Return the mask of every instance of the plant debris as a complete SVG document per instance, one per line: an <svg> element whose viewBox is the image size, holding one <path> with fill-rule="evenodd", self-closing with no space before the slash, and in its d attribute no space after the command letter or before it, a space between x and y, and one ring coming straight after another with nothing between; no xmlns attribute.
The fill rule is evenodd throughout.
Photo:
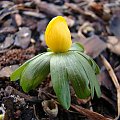
<svg viewBox="0 0 120 120"><path fill-rule="evenodd" d="M4 120L48 120L46 119L60 120L114 120L112 119L119 120L120 118L120 77L120 13L120 0L105 0L107 1L99 0L35 0L15 0L7 1L1 0L0 5L0 102L1 100L0 109L0 115L4 116ZM15 69L26 61L38 54L47 51L46 46L44 40L44 34L47 24L54 16L62 15L67 21L72 37L72 42L80 42L85 48L85 52L89 55L96 61L100 68L100 73L98 77L102 92L102 96L99 100L96 96L92 99L78 99L75 94L74 89L70 86L72 101L71 99L72 104L69 110L65 110L58 102L57 100L50 81L51 78L50 75L47 76L45 81L34 90L32 90L27 94L24 93L20 86L19 81L11 82L9 78L10 75ZM52 101L53 106L52 110L56 109L54 116L51 117L51 113L49 114L41 103L45 101ZM48 110L51 111L51 108Z"/></svg>

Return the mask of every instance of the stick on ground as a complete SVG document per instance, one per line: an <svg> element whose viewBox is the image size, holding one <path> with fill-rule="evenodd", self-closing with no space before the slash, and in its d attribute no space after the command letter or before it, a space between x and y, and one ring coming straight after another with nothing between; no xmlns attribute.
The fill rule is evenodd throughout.
<svg viewBox="0 0 120 120"><path fill-rule="evenodd" d="M117 91L117 100L118 112L118 116L114 119L117 120L119 118L120 114L120 85L116 76L111 66L104 56L102 55L100 55L102 62L107 70L114 84Z"/></svg>

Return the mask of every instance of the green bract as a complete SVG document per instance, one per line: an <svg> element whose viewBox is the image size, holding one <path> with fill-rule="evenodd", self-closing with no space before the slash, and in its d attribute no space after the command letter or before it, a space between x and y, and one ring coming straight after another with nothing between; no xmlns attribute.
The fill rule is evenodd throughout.
<svg viewBox="0 0 120 120"><path fill-rule="evenodd" d="M84 52L84 49L82 45L78 43L73 43L71 47L68 52L60 53L48 52L42 53L34 57L26 62L16 70L12 73L11 77L10 77L12 81L14 81L20 79L20 84L25 93L31 90L36 88L45 78L49 73L51 74L51 78L53 87L57 97L62 106L66 109L69 109L71 101L69 84L70 81L78 98L86 98L90 96L94 97L94 90L99 98L101 94L100 88L98 82L95 75L99 73L99 68L92 58L91 58L82 52Z"/></svg>

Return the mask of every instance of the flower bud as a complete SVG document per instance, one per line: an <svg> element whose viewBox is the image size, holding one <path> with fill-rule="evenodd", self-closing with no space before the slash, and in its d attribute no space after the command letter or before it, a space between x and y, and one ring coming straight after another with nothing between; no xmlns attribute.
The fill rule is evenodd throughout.
<svg viewBox="0 0 120 120"><path fill-rule="evenodd" d="M67 25L67 23L64 17L60 16L56 16L58 17L53 18L49 23L46 29L45 34L45 40L47 45L53 52L57 53L61 52L65 52L68 51L68 50L71 46L72 42L71 39L71 35Z"/></svg>

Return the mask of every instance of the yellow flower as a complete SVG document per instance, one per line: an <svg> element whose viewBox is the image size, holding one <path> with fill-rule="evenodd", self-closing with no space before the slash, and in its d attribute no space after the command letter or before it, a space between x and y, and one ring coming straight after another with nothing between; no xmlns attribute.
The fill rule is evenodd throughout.
<svg viewBox="0 0 120 120"><path fill-rule="evenodd" d="M45 34L45 40L47 45L52 51L57 53L60 52L64 52L68 51L68 50L71 46L72 42L71 39L71 35L67 25L67 23L64 17L60 16L56 16L58 17L53 18L49 23L46 29Z"/></svg>

